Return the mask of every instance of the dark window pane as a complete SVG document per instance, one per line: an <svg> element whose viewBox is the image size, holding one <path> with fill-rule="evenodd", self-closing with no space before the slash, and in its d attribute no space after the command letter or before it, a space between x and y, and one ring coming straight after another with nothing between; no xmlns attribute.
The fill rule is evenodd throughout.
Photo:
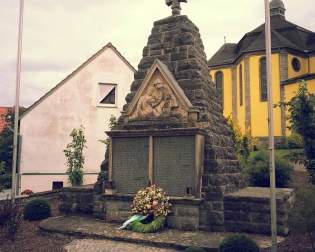
<svg viewBox="0 0 315 252"><path fill-rule="evenodd" d="M220 97L221 107L222 105L222 109L223 111L224 101L224 84L223 80L224 76L223 77L223 72L220 71L216 73L215 78L215 82L216 88Z"/></svg>
<svg viewBox="0 0 315 252"><path fill-rule="evenodd" d="M116 92L116 87L112 87L114 88L100 101L101 104L115 104Z"/></svg>
<svg viewBox="0 0 315 252"><path fill-rule="evenodd" d="M240 92L239 90L240 94L240 106L244 105L243 104L243 74L242 65L240 65L239 72L239 86Z"/></svg>
<svg viewBox="0 0 315 252"><path fill-rule="evenodd" d="M52 190L56 190L64 188L63 187L63 182L61 181L53 181L52 188Z"/></svg>
<svg viewBox="0 0 315 252"><path fill-rule="evenodd" d="M267 101L267 82L266 65L266 59L265 57L260 59L260 100L263 101Z"/></svg>

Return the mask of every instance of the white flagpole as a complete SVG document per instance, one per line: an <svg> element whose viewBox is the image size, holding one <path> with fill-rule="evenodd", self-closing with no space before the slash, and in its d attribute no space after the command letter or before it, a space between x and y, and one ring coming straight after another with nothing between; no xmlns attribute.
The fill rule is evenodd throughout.
<svg viewBox="0 0 315 252"><path fill-rule="evenodd" d="M18 139L19 117L19 109L20 87L21 65L22 40L23 22L24 0L20 0L19 26L18 41L17 65L16 74L16 83L15 104L14 126L13 152L12 173L12 182L11 199L14 204L15 200L17 192L17 161L18 143Z"/></svg>
<svg viewBox="0 0 315 252"><path fill-rule="evenodd" d="M272 68L271 64L272 60L271 58L272 54L271 43L271 35L270 12L270 7L269 0L265 0L265 26L266 58L267 80L268 102L268 124L269 132L268 130L269 138L269 158L270 180L270 194L271 216L271 223L272 245L272 252L277 252L277 219L276 209L275 174L275 163L274 140L274 131L273 108L273 103L272 80Z"/></svg>

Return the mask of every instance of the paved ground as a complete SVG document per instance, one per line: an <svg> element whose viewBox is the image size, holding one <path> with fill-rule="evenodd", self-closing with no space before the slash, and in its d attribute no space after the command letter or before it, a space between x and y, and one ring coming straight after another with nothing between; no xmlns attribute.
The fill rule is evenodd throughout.
<svg viewBox="0 0 315 252"><path fill-rule="evenodd" d="M86 252L90 251L97 252L176 252L177 250L157 248L140 245L121 242L110 241L108 240L100 240L84 239L82 240L75 240L72 242L66 245L65 248L66 252Z"/></svg>
<svg viewBox="0 0 315 252"><path fill-rule="evenodd" d="M8 196L9 198L11 194L11 190L5 190L1 192L0 193L0 200L7 199Z"/></svg>
<svg viewBox="0 0 315 252"><path fill-rule="evenodd" d="M61 216L47 219L41 222L40 225L41 230L52 233L62 234L72 236L74 237L79 236L80 238L93 239L95 238L133 243L150 245L160 247L166 247L176 249L183 249L192 246L206 248L210 250L216 251L220 243L228 233L220 233L196 231L197 232L186 232L177 230L167 229L162 232L150 234L144 234L121 230L118 230L118 225L103 222L104 221L87 217L71 216ZM261 235L248 235L256 241L261 248L265 248L270 247L271 244L270 237ZM284 237L279 237L278 242L284 241ZM106 250L109 251L125 251L123 250Z"/></svg>

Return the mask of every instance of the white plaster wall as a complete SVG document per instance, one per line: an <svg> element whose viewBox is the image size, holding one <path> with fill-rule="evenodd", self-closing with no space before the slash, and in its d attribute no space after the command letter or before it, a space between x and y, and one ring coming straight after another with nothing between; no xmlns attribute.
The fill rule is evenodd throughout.
<svg viewBox="0 0 315 252"><path fill-rule="evenodd" d="M34 192L39 192L48 191L52 190L52 185L54 181L63 181L63 187L67 187L72 185L68 182L68 176L66 175L54 175L48 174L50 175L23 175L23 179L21 184L21 188L24 188L20 191L22 192L26 189L30 188ZM97 178L97 174L93 175L87 174L84 177L84 183L85 185L94 184Z"/></svg>
<svg viewBox="0 0 315 252"><path fill-rule="evenodd" d="M85 160L84 172L97 174L101 163L104 158L105 149L105 145L98 141L106 138L104 131L108 130L108 123L112 114L118 117L125 102L125 97L129 91L133 78L134 73L130 67L117 55L113 49L109 47L88 64L65 83L58 88L25 115L21 120L21 126L20 131L22 136L21 159L21 190L30 189L36 192L45 190L52 187L52 181L43 177L43 175L23 175L23 173L39 173L43 174L48 173L65 173L67 168L65 157L63 151L71 139L69 135L74 128L79 128L82 124L85 129L85 134L87 141L87 148L84 150ZM111 107L99 106L99 83L113 83L117 84L117 106ZM95 175L92 180L89 179L88 183L93 183L97 180ZM63 180L66 185L67 181L66 176Z"/></svg>

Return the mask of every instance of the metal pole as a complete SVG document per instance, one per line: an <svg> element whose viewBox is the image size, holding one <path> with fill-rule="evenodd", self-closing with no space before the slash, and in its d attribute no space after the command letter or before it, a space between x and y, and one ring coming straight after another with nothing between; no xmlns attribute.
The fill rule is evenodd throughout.
<svg viewBox="0 0 315 252"><path fill-rule="evenodd" d="M274 131L273 108L273 103L272 80L272 68L271 64L272 60L271 41L271 34L270 15L270 11L269 0L265 0L265 27L266 57L267 81L268 103L268 126L269 132L268 130L269 138L269 158L270 180L270 194L271 216L271 223L272 245L272 252L277 252L277 218L276 209L275 174L275 163L274 140Z"/></svg>
<svg viewBox="0 0 315 252"><path fill-rule="evenodd" d="M13 152L12 173L12 183L11 198L13 203L15 203L15 200L17 192L17 162L18 140L19 118L19 109L20 87L21 64L22 40L23 22L24 0L20 0L19 26L18 41L17 67L16 72L16 84L15 105L14 126Z"/></svg>

